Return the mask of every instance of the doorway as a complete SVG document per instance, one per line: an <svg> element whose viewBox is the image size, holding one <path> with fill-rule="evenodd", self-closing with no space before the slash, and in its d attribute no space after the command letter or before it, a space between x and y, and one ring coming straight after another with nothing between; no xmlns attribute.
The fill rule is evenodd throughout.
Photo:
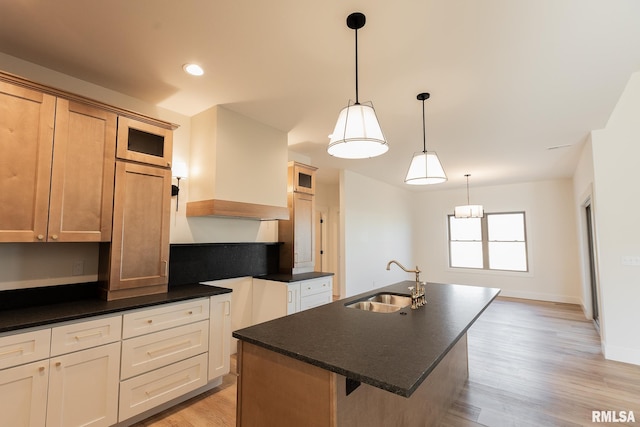
<svg viewBox="0 0 640 427"><path fill-rule="evenodd" d="M587 242L588 268L590 285L592 317L595 324L598 330L600 325L599 300L599 296L597 282L595 251L595 236L592 205L590 199L588 199L584 206Z"/></svg>

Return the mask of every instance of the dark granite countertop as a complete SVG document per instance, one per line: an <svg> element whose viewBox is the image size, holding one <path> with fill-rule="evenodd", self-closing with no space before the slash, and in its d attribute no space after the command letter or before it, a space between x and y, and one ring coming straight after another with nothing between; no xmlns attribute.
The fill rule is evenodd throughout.
<svg viewBox="0 0 640 427"><path fill-rule="evenodd" d="M66 301L59 301L48 304L42 301L34 301L33 306L5 307L0 308L0 333L27 328L47 325L60 322L79 319L168 303L232 292L231 289L197 284L172 286L167 293L130 298L108 302L93 296L86 295ZM68 293L68 289L61 287L59 291L55 289L41 290L40 294L47 292ZM37 298L39 291L33 288L29 293Z"/></svg>
<svg viewBox="0 0 640 427"><path fill-rule="evenodd" d="M260 276L257 276L254 278L274 281L285 282L294 282L312 279L329 276L333 276L335 273L325 272L310 272L306 273L300 273L296 274L284 273L277 273L264 275Z"/></svg>
<svg viewBox="0 0 640 427"><path fill-rule="evenodd" d="M379 292L408 293L407 286L413 286L415 282L405 281L369 292L233 332L234 337L370 385L407 397L411 395L499 293L500 289L460 285L427 283L426 288L427 305L414 311L408 307L393 313L378 313L345 307L350 303Z"/></svg>

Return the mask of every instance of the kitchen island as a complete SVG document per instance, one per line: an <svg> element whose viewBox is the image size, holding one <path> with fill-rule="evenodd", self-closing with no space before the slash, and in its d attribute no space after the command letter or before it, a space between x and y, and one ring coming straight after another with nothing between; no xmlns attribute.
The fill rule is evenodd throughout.
<svg viewBox="0 0 640 427"><path fill-rule="evenodd" d="M408 287L416 284L411 281L405 281L309 310L236 331L232 335L240 340L238 350L238 385L237 426L261 425L350 426L434 425L456 398L468 376L466 332L499 293L499 289L459 285L426 283L427 304L413 311L409 306L391 313L373 312L347 307L353 303L379 293L408 294Z"/></svg>

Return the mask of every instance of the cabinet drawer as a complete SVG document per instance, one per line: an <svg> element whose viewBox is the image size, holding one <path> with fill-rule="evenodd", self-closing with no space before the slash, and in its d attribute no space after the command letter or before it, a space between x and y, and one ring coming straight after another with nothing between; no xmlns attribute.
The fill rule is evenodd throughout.
<svg viewBox="0 0 640 427"><path fill-rule="evenodd" d="M189 301L171 304L165 304L158 308L146 309L128 313L123 316L123 339L129 338L195 322L209 318L209 302L208 298L189 300Z"/></svg>
<svg viewBox="0 0 640 427"><path fill-rule="evenodd" d="M104 318L76 323L52 328L51 349L51 356L55 356L114 342L119 341L121 337L122 316L114 316L112 317Z"/></svg>
<svg viewBox="0 0 640 427"><path fill-rule="evenodd" d="M51 329L40 330L2 337L0 339L0 369L19 365L47 358L49 357L50 342L51 336Z"/></svg>
<svg viewBox="0 0 640 427"><path fill-rule="evenodd" d="M328 292L332 293L332 277L327 277L323 278L306 281L301 282L300 285L301 298L306 296L320 293L328 291Z"/></svg>
<svg viewBox="0 0 640 427"><path fill-rule="evenodd" d="M208 351L208 320L137 337L123 341L122 352L121 379L126 379Z"/></svg>
<svg viewBox="0 0 640 427"><path fill-rule="evenodd" d="M207 354L202 354L194 357L121 382L120 388L119 421L125 420L177 397L203 386L207 383Z"/></svg>
<svg viewBox="0 0 640 427"><path fill-rule="evenodd" d="M300 311L305 310L329 303L332 301L332 292L323 292L325 293L320 293L308 296L301 298L300 305Z"/></svg>

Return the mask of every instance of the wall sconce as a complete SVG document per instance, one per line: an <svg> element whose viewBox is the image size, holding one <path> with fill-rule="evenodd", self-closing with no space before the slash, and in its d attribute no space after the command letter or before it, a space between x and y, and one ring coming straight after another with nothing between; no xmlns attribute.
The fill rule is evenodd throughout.
<svg viewBox="0 0 640 427"><path fill-rule="evenodd" d="M178 210L179 202L180 180L187 177L187 165L183 162L175 162L172 168L172 176L177 179L177 185L172 184L171 197L176 196L176 213Z"/></svg>

